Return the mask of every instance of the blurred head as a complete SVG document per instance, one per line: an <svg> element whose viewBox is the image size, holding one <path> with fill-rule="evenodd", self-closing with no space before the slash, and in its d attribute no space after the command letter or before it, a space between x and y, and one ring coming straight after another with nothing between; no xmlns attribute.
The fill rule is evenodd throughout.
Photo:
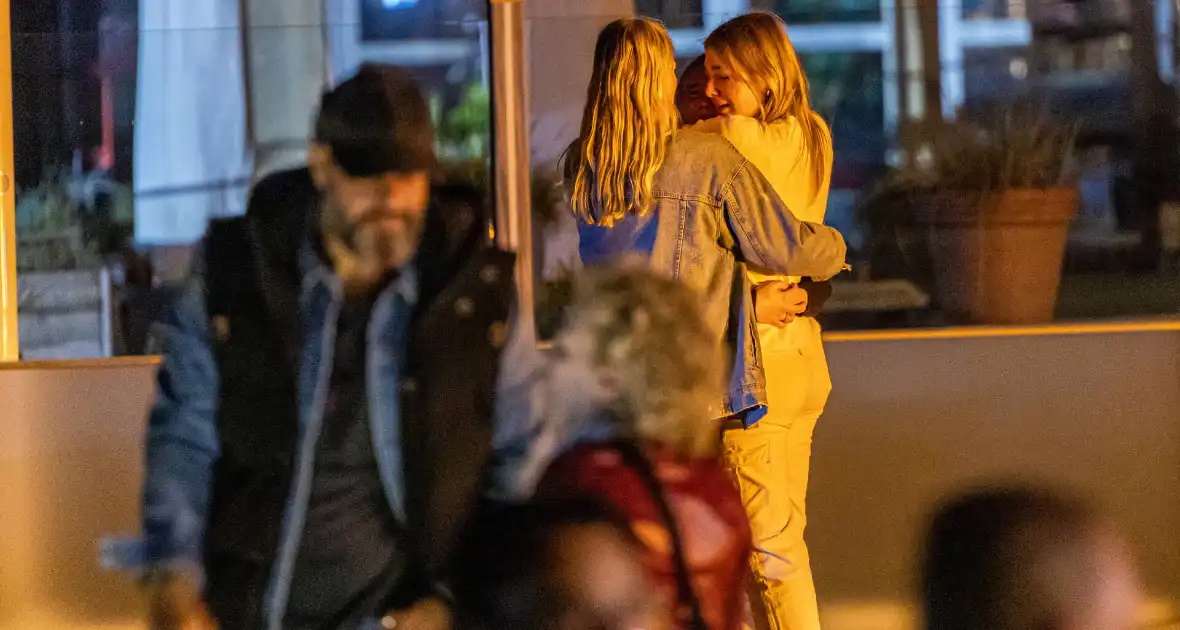
<svg viewBox="0 0 1180 630"><path fill-rule="evenodd" d="M416 83L400 69L380 64L366 64L356 74L323 96L315 127L315 135L309 155L309 170L323 198L320 222L325 238L361 257L382 262L387 270L401 266L413 256L420 240L430 189L430 174L435 166L434 140L428 107Z"/></svg>
<svg viewBox="0 0 1180 630"><path fill-rule="evenodd" d="M800 125L804 140L802 150L809 154L816 190L828 173L826 152L831 140L826 124L811 108L808 81L797 54L788 37L786 26L778 16L769 13L755 12L734 18L718 27L705 40L705 66L709 79L707 91L720 115L747 116L768 124L792 118Z"/></svg>
<svg viewBox="0 0 1180 630"><path fill-rule="evenodd" d="M710 455L717 447L717 428L707 420L721 415L718 406L722 398L722 361L719 341L700 316L699 296L686 285L659 275L638 264L587 269L576 281L574 300L566 312L566 320L556 338L547 377L551 412L557 421L576 422L605 412L626 425L623 430L640 438L662 443L685 455Z"/></svg>
<svg viewBox="0 0 1180 630"><path fill-rule="evenodd" d="M676 104L683 125L691 125L717 116L717 110L707 93L708 83L708 75L705 68L705 57L701 55L694 59L683 71L678 82L676 94Z"/></svg>
<svg viewBox="0 0 1180 630"><path fill-rule="evenodd" d="M943 506L935 515L928 534L922 588L928 630L1130 630L1134 628L1141 594L1132 561L1119 536L1083 502L1039 489L998 489L966 494Z"/></svg>
<svg viewBox="0 0 1180 630"><path fill-rule="evenodd" d="M456 627L474 630L584 630L588 628L607 630L653 630L667 628L666 614L654 592L641 558L642 550L625 519L607 507L587 500L568 502L510 507L481 521L465 543L461 555L461 578L456 587L458 610Z"/></svg>
<svg viewBox="0 0 1180 630"><path fill-rule="evenodd" d="M579 137L566 155L566 174L572 181L572 208L584 220L610 226L629 214L646 212L650 206L655 174L663 164L667 140L678 126L675 98L676 81L674 51L670 37L660 23L647 18L623 18L608 24L598 37Z"/></svg>

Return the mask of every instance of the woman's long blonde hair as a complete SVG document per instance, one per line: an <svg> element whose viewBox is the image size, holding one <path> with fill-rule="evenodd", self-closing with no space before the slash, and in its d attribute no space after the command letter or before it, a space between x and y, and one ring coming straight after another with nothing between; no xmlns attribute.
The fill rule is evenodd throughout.
<svg viewBox="0 0 1180 630"><path fill-rule="evenodd" d="M579 138L566 154L567 183L572 180L571 206L574 212L588 222L609 226L631 214L642 214L650 208L655 175L663 163L669 138L677 129L679 120L674 98L676 84L674 50L670 37L658 21L640 17L619 19L607 25L598 36Z"/></svg>
<svg viewBox="0 0 1180 630"><path fill-rule="evenodd" d="M830 176L827 156L831 146L831 136L827 124L810 106L808 80L795 50L788 37L785 23L778 16L768 13L754 12L731 19L714 30L705 40L705 48L725 61L740 81L746 84L760 99L761 106L759 120L767 124L794 117L800 127L803 139L801 150L808 159L812 169L812 180L816 191L820 190L824 181Z"/></svg>

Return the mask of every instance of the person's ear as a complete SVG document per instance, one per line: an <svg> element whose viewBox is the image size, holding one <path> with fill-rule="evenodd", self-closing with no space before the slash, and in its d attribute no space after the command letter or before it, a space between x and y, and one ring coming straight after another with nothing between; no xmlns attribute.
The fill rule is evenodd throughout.
<svg viewBox="0 0 1180 630"><path fill-rule="evenodd" d="M327 188L329 178L334 165L331 148L324 144L314 142L310 145L308 157L308 168L314 184L318 190L323 190Z"/></svg>

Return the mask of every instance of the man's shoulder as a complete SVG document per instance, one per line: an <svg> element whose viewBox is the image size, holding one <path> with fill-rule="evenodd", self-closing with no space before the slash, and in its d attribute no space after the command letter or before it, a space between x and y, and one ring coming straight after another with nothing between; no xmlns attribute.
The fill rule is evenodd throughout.
<svg viewBox="0 0 1180 630"><path fill-rule="evenodd" d="M246 213L254 215L290 208L301 205L308 206L314 201L318 194L309 170L305 167L271 173L256 181L251 188Z"/></svg>
<svg viewBox="0 0 1180 630"><path fill-rule="evenodd" d="M668 153L668 159L691 160L697 162L715 161L719 165L738 165L744 160L741 155L731 143L718 133L711 133L693 128L689 128L678 131L670 143Z"/></svg>
<svg viewBox="0 0 1180 630"><path fill-rule="evenodd" d="M199 256L194 262L194 272L201 277L210 312L219 312L236 295L248 294L256 289L256 266L262 262L255 256L292 265L304 237L306 224L318 202L318 192L307 168L273 172L252 185L245 215L216 219L209 222Z"/></svg>

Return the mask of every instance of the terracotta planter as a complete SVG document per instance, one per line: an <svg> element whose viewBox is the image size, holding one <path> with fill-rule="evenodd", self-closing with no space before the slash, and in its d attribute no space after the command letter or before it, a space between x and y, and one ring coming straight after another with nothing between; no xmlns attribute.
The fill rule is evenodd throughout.
<svg viewBox="0 0 1180 630"><path fill-rule="evenodd" d="M1014 189L984 196L942 194L929 199L920 211L920 221L928 227L932 261L935 269L935 288L939 303L943 310L977 324L1034 324L1052 321L1059 291L1063 257L1069 223L1077 211L1077 192L1072 188Z"/></svg>

